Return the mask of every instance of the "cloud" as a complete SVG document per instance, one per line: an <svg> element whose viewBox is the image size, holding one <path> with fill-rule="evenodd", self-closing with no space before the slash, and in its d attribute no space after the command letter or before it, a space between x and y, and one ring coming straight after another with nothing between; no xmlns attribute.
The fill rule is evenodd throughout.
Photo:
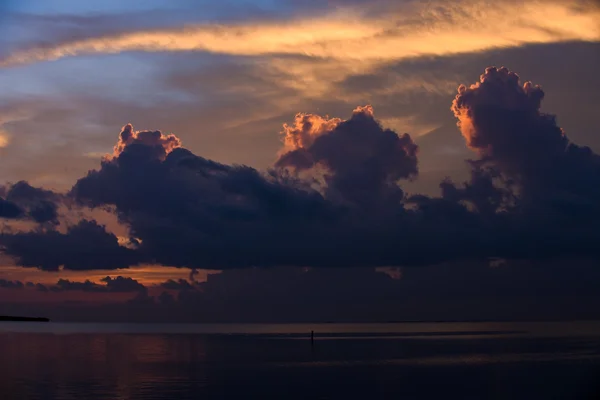
<svg viewBox="0 0 600 400"><path fill-rule="evenodd" d="M17 183L0 188L0 192L4 198L0 197L0 217L11 219L29 219L41 224L46 223L55 225L58 224L58 209L61 198L59 195L51 191L34 187L24 181L19 181Z"/></svg>
<svg viewBox="0 0 600 400"><path fill-rule="evenodd" d="M117 276L115 279L108 276L100 280L105 283L106 289L110 292L132 292L145 291L146 287L133 278L127 277Z"/></svg>
<svg viewBox="0 0 600 400"><path fill-rule="evenodd" d="M140 144L156 149L158 158L163 159L175 148L181 147L181 141L174 134L164 135L159 131L134 131L132 124L126 124L123 128L119 136L119 141L114 149L114 156L117 157L129 146Z"/></svg>
<svg viewBox="0 0 600 400"><path fill-rule="evenodd" d="M199 274L199 271L193 268L191 270L190 268L189 278L188 276L189 281L194 282L196 282L197 275Z"/></svg>
<svg viewBox="0 0 600 400"><path fill-rule="evenodd" d="M193 285L185 279L181 279L175 280L170 279L158 285L162 288L169 290L193 290L195 289Z"/></svg>
<svg viewBox="0 0 600 400"><path fill-rule="evenodd" d="M95 292L100 292L106 289L102 286L87 280L83 282L76 282L65 279L59 279L55 286L51 286L50 289L52 291L72 291Z"/></svg>
<svg viewBox="0 0 600 400"><path fill-rule="evenodd" d="M4 291L7 301L3 306L6 314L21 315L44 315L56 320L119 322L334 322L383 322L407 320L518 320L595 319L599 314L600 296L597 290L600 273L595 260L578 260L554 260L540 263L507 261L501 265L492 267L488 263L464 262L419 268L401 268L394 278L370 268L254 268L231 270L210 277L208 281L199 285L199 290L167 291L171 296L162 296L162 302L157 299L163 291L159 288L148 287L148 291L133 292L124 297L111 294L97 297L93 291L83 295L72 291L70 298L87 299L102 297L111 301L94 302L88 301L76 305L63 302L58 303L51 298L68 298L51 293L40 293L37 303L31 301L27 312L9 312L12 297L30 295L25 291Z"/></svg>
<svg viewBox="0 0 600 400"><path fill-rule="evenodd" d="M169 306L174 304L175 303L175 299L173 295L165 291L160 294L157 298L159 304L165 306Z"/></svg>
<svg viewBox="0 0 600 400"><path fill-rule="evenodd" d="M182 148L173 149L162 161L152 146L139 144L126 147L118 157L104 160L100 169L91 172L74 186L71 194L85 204L96 206L114 204L121 219L131 225L131 235L139 241L139 252L147 255L149 259L167 265L207 268L261 262L269 247L273 260L263 260L271 265L287 253L284 230L288 224L303 226L320 223L319 217L327 214L328 205L319 193L284 183L275 175L264 175L249 167L224 165L196 156ZM283 248L272 250L274 241L279 242Z"/></svg>
<svg viewBox="0 0 600 400"><path fill-rule="evenodd" d="M114 269L125 268L140 261L134 250L119 245L118 238L113 234L106 231L104 227L92 220L82 220L75 225L69 227L64 234L53 229L43 230L39 229L28 232L6 233L0 235L0 243L5 254L14 257L19 265L27 267L37 267L44 270L57 271L61 268L73 270L100 269Z"/></svg>
<svg viewBox="0 0 600 400"><path fill-rule="evenodd" d="M31 186L28 182L20 181L9 187L6 191L6 201L11 202L26 210L27 215L36 222L41 223L50 223L57 224L58 212L58 203L60 200L60 196L51 191Z"/></svg>
<svg viewBox="0 0 600 400"><path fill-rule="evenodd" d="M375 62L397 60L423 55L441 55L484 51L491 48L521 46L528 43L550 43L575 40L596 41L600 40L600 30L596 22L600 11L592 2L581 2L577 8L560 1L542 2L532 0L521 5L521 11L515 14L512 2L498 3L492 7L486 2L465 1L457 3L437 2L416 2L388 3L376 14L367 14L359 7L343 8L325 17L296 18L277 21L213 25L192 25L179 29L163 29L115 33L91 38L86 35L54 44L21 50L8 55L0 63L4 67L85 54L106 54L130 51L162 52L167 51L198 51L243 56L280 55L295 55L348 60L369 60Z"/></svg>
<svg viewBox="0 0 600 400"><path fill-rule="evenodd" d="M518 76L505 68L489 67L477 82L469 87L461 85L452 107L468 146L477 152L480 158L468 161L472 169L470 181L460 186L448 181L441 183L443 201L438 206L448 201L466 206L477 219L471 217L473 229L487 238L478 241L474 251L483 251L489 256L508 258L547 259L566 256L598 257L598 251L594 243L600 238L596 228L600 220L599 193L600 157L589 149L572 143L557 124L555 116L539 112L544 94L542 89L528 82L521 85ZM429 199L417 198L417 203L433 207Z"/></svg>
<svg viewBox="0 0 600 400"><path fill-rule="evenodd" d="M409 132L422 150L419 155L420 179L402 185L405 192L437 194L437 184L448 174L457 179L465 179L462 160L470 156L455 128L455 119L447 109L459 83L470 83L487 66L503 60L523 77L535 79L549 95L543 102L546 112L558 113L560 124L576 142L587 144L596 150L600 149L593 127L599 124L594 93L586 89L598 81L593 72L600 44L567 42L562 44L532 45L457 56L425 57L397 62L358 75L360 83L351 78L343 88L338 83L344 80L345 70L355 68L356 63L336 63L306 58L281 59L276 72L271 62L254 58L243 59L196 53L135 54L145 66L142 72L118 74L121 57L95 58L94 68L88 69L88 58L6 71L4 82L9 88L11 81L25 77L30 84L38 87L44 82L52 82L52 96L17 101L7 98L16 108L30 110L29 119L7 124L6 131L12 135L9 147L0 151L3 162L0 179L13 182L24 178L32 185L67 191L79 177L97 166L100 156L111 152L115 142L113 134L129 120L138 128L174 132L193 153L224 163L241 163L262 169L272 164L274 155L280 145L277 135L283 121L291 123L297 111L348 118L350 110L360 104L372 104L382 125L400 133ZM68 91L58 89L66 85L64 68L72 69L82 78ZM437 125L442 126L429 141L418 135ZM113 83L96 91L98 79L95 68L103 71L101 80ZM441 154L448 144L456 154ZM94 160L83 155L89 152L100 154ZM327 65L327 73L311 73ZM417 115L417 120L395 119ZM28 73L32 67L40 73ZM564 56L556 60L557 51ZM294 84L294 90L283 86Z"/></svg>
<svg viewBox="0 0 600 400"><path fill-rule="evenodd" d="M157 154L155 146L143 143L127 146L118 156L103 160L101 167L78 181L70 194L83 204L95 207L110 205L115 207L120 219L130 225L140 258L159 264L191 268L216 269L255 266L378 266L434 263L460 254L446 254L455 242L451 240L431 245L422 240L429 235L425 226L419 226L419 215L403 207L401 190L395 180L416 175L416 148L408 135L399 135L383 128L374 118L372 107L358 108L349 121L331 124L332 131L324 130L306 151L315 151L315 157L330 169L331 176L325 190L315 189L313 181L288 174L285 170L273 169L262 173L246 166L224 165L195 155L183 148L176 148L165 156L162 150ZM412 251L397 252L397 243L402 243ZM424 247L437 247L440 251L420 252ZM351 242L353 247L340 254L338 248L347 248ZM288 126L288 137L295 135Z"/></svg>
<svg viewBox="0 0 600 400"><path fill-rule="evenodd" d="M25 285L20 281L13 281L2 279L0 279L0 288L15 289L23 289Z"/></svg>
<svg viewBox="0 0 600 400"><path fill-rule="evenodd" d="M487 68L478 82L468 87L461 85L452 107L468 146L480 155L479 164L491 166L511 180L517 188L520 206L555 215L577 210L588 218L600 216L600 157L587 147L582 147L572 143L556 122L556 116L542 113L540 107L545 94L539 86L535 86L530 82L520 83L518 75L505 68Z"/></svg>
<svg viewBox="0 0 600 400"><path fill-rule="evenodd" d="M14 203L1 198L0 199L0 217L5 218L17 218L23 215L23 211L19 206Z"/></svg>
<svg viewBox="0 0 600 400"><path fill-rule="evenodd" d="M402 268L400 276L395 278L370 268L309 269L295 268L256 268L233 270L210 276L207 282L201 284L201 290L179 292L176 303L170 303L166 319L201 321L238 322L358 321L383 322L402 320L466 320L487 319L524 320L597 315L597 310L590 304L600 304L600 299L596 289L600 274L594 263L579 260L575 265L558 259L543 265L529 262L508 262L496 267L490 267L486 263L464 262L419 268ZM148 307L156 312L158 308Z"/></svg>
<svg viewBox="0 0 600 400"><path fill-rule="evenodd" d="M194 269L216 269L295 266L300 267L382 267L431 264L469 259L506 258L544 259L567 256L597 257L598 187L598 158L591 150L571 144L551 116L539 112L542 90L530 84L521 85L516 75L505 69L489 68L475 86L461 86L452 106L464 135L480 158L469 162L472 177L463 184L443 180L440 197L412 196L407 199L397 181L417 175L417 148L410 137L386 129L375 119L372 107L358 107L349 120L299 113L294 124L284 127L284 147L274 168L261 172L243 165L225 165L196 155L183 147L178 137L151 131L135 132L130 124L122 129L114 156L103 159L99 168L79 180L68 195L87 207L114 207L121 222L130 226L130 248L120 246L118 238L93 221L84 221L63 233L46 228L33 232L1 236L4 247L22 265L51 270L70 269L124 268L142 262Z"/></svg>
<svg viewBox="0 0 600 400"><path fill-rule="evenodd" d="M344 121L314 116L300 116L295 126L285 128L289 153L282 153L278 166L286 165L302 170L318 162L324 164L330 175L323 191L312 179L287 174L285 170L275 169L262 173L245 166L231 166L204 159L183 148L176 148L166 155L161 146L158 153L154 144L138 143L127 147L115 157L103 160L101 167L78 181L70 194L83 204L94 207L114 205L121 220L129 225L140 257L151 262L179 267L211 269L235 268L255 266L372 266L421 265L472 257L481 258L498 255L490 234L493 230L480 215L463 204L461 198L447 194L441 199L422 198L415 208L404 208L402 191L395 181L416 175L416 147L408 135L399 135L383 128L374 118L372 107L358 108L350 120ZM300 151L311 161L308 165L290 161L290 155Z"/></svg>
<svg viewBox="0 0 600 400"><path fill-rule="evenodd" d="M400 180L414 177L418 174L417 163L417 147L408 134L399 135L389 129L385 129L375 120L372 106L366 106L355 109L350 120L331 119L309 114L297 114L294 126L284 125L285 147L291 150L281 155L275 165L279 167L291 167L299 171L321 167L325 169L324 177L327 188L326 196L330 199L341 198L364 207L374 200L382 199L398 205L404 195L396 183Z"/></svg>
<svg viewBox="0 0 600 400"><path fill-rule="evenodd" d="M112 278L108 276L100 280L105 284L100 284L87 280L80 282L67 279L59 279L55 285L47 286L40 283L36 284L36 290L45 292L50 291L54 292L71 291L96 292L124 293L143 292L147 291L146 287L133 278L119 276Z"/></svg>
<svg viewBox="0 0 600 400"><path fill-rule="evenodd" d="M35 286L36 290L42 292L48 292L48 287L45 285L40 283L36 283Z"/></svg>

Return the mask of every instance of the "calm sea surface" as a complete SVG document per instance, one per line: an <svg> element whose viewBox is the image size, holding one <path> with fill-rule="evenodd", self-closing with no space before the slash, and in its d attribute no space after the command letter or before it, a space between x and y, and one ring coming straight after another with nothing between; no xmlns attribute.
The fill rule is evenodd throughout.
<svg viewBox="0 0 600 400"><path fill-rule="evenodd" d="M529 399L557 399L598 398L600 386L600 322L570 322L566 323L410 323L388 324L85 324L51 323L0 323L0 399L266 399ZM310 339L310 331L315 331L314 345Z"/></svg>

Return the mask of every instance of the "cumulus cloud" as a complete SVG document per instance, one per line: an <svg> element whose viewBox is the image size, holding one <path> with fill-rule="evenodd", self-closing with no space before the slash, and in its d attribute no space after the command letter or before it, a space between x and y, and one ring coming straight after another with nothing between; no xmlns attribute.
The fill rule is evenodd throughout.
<svg viewBox="0 0 600 400"><path fill-rule="evenodd" d="M417 146L408 134L399 135L389 129L385 129L375 120L373 108L369 106L355 108L351 118L346 121L324 118L317 115L303 114L297 115L293 126L284 125L284 143L290 150L281 155L275 165L279 167L291 167L300 171L318 167L325 168L326 196L331 199L341 198L364 207L375 200L392 201L398 205L403 195L397 183L401 179L411 178L417 176Z"/></svg>
<svg viewBox="0 0 600 400"><path fill-rule="evenodd" d="M20 281L13 281L4 279L0 279L0 288L15 289L22 289L26 286Z"/></svg>
<svg viewBox="0 0 600 400"><path fill-rule="evenodd" d="M20 181L14 184L2 187L0 193L0 218L15 219L29 219L41 224L45 223L58 224L58 205L61 200L59 195L51 191L31 186L28 182Z"/></svg>
<svg viewBox="0 0 600 400"><path fill-rule="evenodd" d="M472 168L471 181L459 186L449 181L441 183L443 198L462 204L477 212L479 233L487 236L486 245L488 255L512 258L551 258L564 256L599 257L595 244L600 237L597 228L600 219L600 157L587 148L572 143L556 122L556 117L539 111L544 94L543 90L529 82L521 84L518 75L505 68L489 67L477 82L469 87L461 85L451 107L468 146L478 154L480 158L468 161Z"/></svg>
<svg viewBox="0 0 600 400"><path fill-rule="evenodd" d="M115 158L103 161L100 169L79 180L73 188L72 195L84 203L95 206L114 205L122 220L130 224L132 236L139 239L139 251L151 260L167 265L207 268L261 264L276 265L291 257L292 249L302 244L288 239L291 226L293 231L305 236L309 243L318 242L318 230L312 226L321 226L332 217L331 207L319 193L298 187L275 174L264 174L245 166L228 166L196 156L184 148L177 148L167 154L164 160L157 159L154 147L141 145L128 146Z"/></svg>
<svg viewBox="0 0 600 400"><path fill-rule="evenodd" d="M563 130L558 126L554 115L545 114L540 111L541 103L545 95L542 89L530 82L520 83L519 76L505 68L487 68L478 82L468 87L461 85L451 107L458 120L459 126L468 146L480 155L479 165L489 165L514 182L517 187L520 202L525 206L538 207L559 212L559 208L575 206L597 215L600 211L600 158L587 147L578 146L570 141Z"/></svg>
<svg viewBox="0 0 600 400"><path fill-rule="evenodd" d="M410 178L417 173L416 147L408 135L399 135L382 127L374 118L372 107L361 107L356 110L350 120L323 124L326 128L305 150L327 169L325 190L315 189L312 181L286 172L281 161L275 169L263 172L244 166L220 164L195 155L183 148L175 148L163 158L157 157L154 146L140 143L125 148L118 156L103 160L100 167L78 181L70 194L84 204L92 206L114 206L121 220L131 226L131 235L138 244L136 252L145 260L165 265L192 268L217 269L256 266L381 266L438 262L448 256L447 251L460 235L454 239L432 244L426 243L428 228L418 225L420 216L404 208L402 191L397 183L399 178ZM295 143L309 145L310 139L301 139ZM411 251L398 251L398 242ZM441 251L424 251L427 247ZM279 160L288 158L284 152ZM295 164L287 164L292 169L296 169ZM459 256L454 251L450 257Z"/></svg>
<svg viewBox="0 0 600 400"><path fill-rule="evenodd" d="M28 182L20 181L9 187L6 191L5 201L11 202L24 210L24 213L36 222L41 223L50 223L57 224L58 212L58 203L60 200L60 196L49 190L33 187Z"/></svg>
<svg viewBox="0 0 600 400"><path fill-rule="evenodd" d="M181 147L181 141L173 134L164 135L159 131L134 131L132 124L128 124L123 127L119 136L119 140L114 149L114 156L117 157L124 151L126 147L134 145L142 145L155 149L157 158L164 159L166 155L176 148Z"/></svg>
<svg viewBox="0 0 600 400"><path fill-rule="evenodd" d="M0 235L0 243L5 254L14 257L19 265L27 267L37 267L44 270L57 271L61 268L73 270L100 269L114 269L125 268L140 261L134 250L119 245L118 238L113 234L106 231L105 227L92 220L82 220L75 225L69 227L65 233L52 229L45 230L39 229L30 232L6 233Z"/></svg>
<svg viewBox="0 0 600 400"><path fill-rule="evenodd" d="M440 197L414 195L406 199L398 181L417 177L417 147L409 136L386 129L375 119L373 107L358 107L348 120L299 113L293 124L284 126L284 146L273 169L262 172L243 165L226 165L200 157L185 149L178 137L150 131L136 132L130 124L123 127L113 156L102 159L100 167L79 180L68 195L85 206L114 208L121 221L130 226L130 247L120 247L118 238L93 221L83 221L62 233L50 228L0 237L6 253L15 257L20 264L49 270L74 269L124 268L142 261L192 269L218 269L279 266L316 267L381 267L430 264L468 259L511 258L537 259L567 256L598 257L600 181L598 155L570 142L553 117L539 112L544 91L531 83L520 84L518 76L504 68L488 68L477 84L460 87L452 107L468 145L480 158L469 161L472 171L470 180L459 185L449 180L440 183ZM183 286L182 282L172 281L168 286Z"/></svg>

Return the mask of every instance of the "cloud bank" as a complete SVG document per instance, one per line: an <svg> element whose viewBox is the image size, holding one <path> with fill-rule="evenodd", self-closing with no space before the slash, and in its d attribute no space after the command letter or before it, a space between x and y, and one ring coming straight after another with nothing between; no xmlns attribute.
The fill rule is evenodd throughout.
<svg viewBox="0 0 600 400"><path fill-rule="evenodd" d="M135 132L130 123L123 128L112 156L104 157L99 168L80 179L66 196L84 207L110 207L131 230L126 244L94 220L82 220L62 232L47 224L32 232L4 233L0 238L5 253L14 257L20 265L50 270L118 269L145 262L193 269L224 269L250 267L379 267L423 265L474 259L542 259L568 257L598 258L598 224L600 220L600 160L590 149L571 143L552 116L539 111L544 95L542 89L528 82L521 84L518 76L505 68L490 67L471 87L461 85L451 106L467 144L479 158L468 161L472 177L461 185L447 180L440 183L440 196L405 195L401 182L418 177L417 147L410 136L385 129L377 120L372 106L357 107L348 120L299 113L293 124L283 126L283 147L273 168L263 172L241 165L226 165L197 156L186 149L175 135L152 131ZM47 196L22 184L11 199Z"/></svg>
<svg viewBox="0 0 600 400"><path fill-rule="evenodd" d="M75 291L101 293L131 293L144 292L148 289L136 280L132 278L119 276L112 278L108 276L101 279L102 285L88 280L82 282L65 279L59 279L55 285L46 285L39 283L28 282L25 286L31 287L40 292L62 292ZM0 280L0 287L15 288L24 288L23 282L17 281L13 282L9 281ZM3 286L3 281L8 284Z"/></svg>

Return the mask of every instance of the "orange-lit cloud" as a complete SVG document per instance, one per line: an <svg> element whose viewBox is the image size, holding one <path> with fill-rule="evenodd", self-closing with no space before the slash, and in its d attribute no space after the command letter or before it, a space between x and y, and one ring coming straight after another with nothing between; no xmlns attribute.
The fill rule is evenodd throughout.
<svg viewBox="0 0 600 400"><path fill-rule="evenodd" d="M518 75L504 67L499 69L492 67L486 70L480 77L480 81L467 88L464 84L459 86L458 92L452 105L452 109L458 121L459 127L468 147L479 152L483 156L493 155L494 145L494 139L486 137L487 132L479 126L483 118L476 119L477 112L484 114L481 110L485 110L500 104L507 110L514 112L519 112L530 118L539 118L539 111L544 94L540 86L533 86L531 82L526 82L521 86ZM562 143L562 133L561 129L556 129L560 140ZM502 97L497 94L501 87L504 92Z"/></svg>
<svg viewBox="0 0 600 400"><path fill-rule="evenodd" d="M408 134L399 135L391 130L383 128L375 118L374 110L371 105L355 107L350 120L332 119L311 114L298 114L294 126L284 125L285 148L276 163L277 167L290 168L295 172L317 170L314 178L325 181L325 197L349 203L360 204L364 207L370 207L381 200L398 205L404 195L396 183L402 179L411 179L418 175L417 160L417 146Z"/></svg>
<svg viewBox="0 0 600 400"><path fill-rule="evenodd" d="M333 130L342 120L339 118L330 118L312 114L299 113L295 117L293 125L284 124L284 128L282 133L284 136L284 151L288 151L310 147L316 138Z"/></svg>
<svg viewBox="0 0 600 400"><path fill-rule="evenodd" d="M577 7L562 2L542 1L527 1L516 13L514 5L509 2L468 2L453 3L435 2L412 2L390 8L378 16L365 16L357 9L348 8L322 18L298 19L275 22L189 26L178 29L137 31L64 42L51 46L37 47L15 52L0 61L2 67L52 60L85 54L105 54L132 51L158 52L167 51L197 51L241 56L290 55L346 60L390 61L425 55L445 55L484 51L492 48L520 46L535 43L552 43L566 41L600 41L600 9L591 2L580 2Z"/></svg>
<svg viewBox="0 0 600 400"><path fill-rule="evenodd" d="M119 140L114 149L114 156L117 157L124 151L126 147L135 144L141 144L160 149L161 154L161 158L163 158L175 148L181 147L181 141L173 134L164 135L159 131L134 131L132 124L128 124L123 127L119 136Z"/></svg>

